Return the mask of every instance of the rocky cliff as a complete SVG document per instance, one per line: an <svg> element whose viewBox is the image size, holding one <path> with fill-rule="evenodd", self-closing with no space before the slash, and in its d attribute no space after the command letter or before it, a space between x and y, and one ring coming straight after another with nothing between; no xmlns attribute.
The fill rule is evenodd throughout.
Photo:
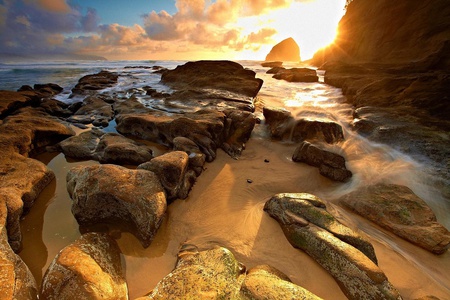
<svg viewBox="0 0 450 300"><path fill-rule="evenodd" d="M401 1L381 0L377 1L365 0L354 0L349 3L346 13L339 23L338 35L334 44L315 55L313 60L317 64L332 60L336 60L354 63L369 62L391 64L412 64L423 69L433 68L446 69L450 68L450 7L447 0Z"/></svg>

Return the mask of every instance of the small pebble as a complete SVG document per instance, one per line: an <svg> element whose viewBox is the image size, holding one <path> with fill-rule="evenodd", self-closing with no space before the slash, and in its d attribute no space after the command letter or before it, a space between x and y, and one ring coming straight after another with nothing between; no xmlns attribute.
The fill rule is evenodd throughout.
<svg viewBox="0 0 450 300"><path fill-rule="evenodd" d="M247 179L248 184L249 183L253 183L253 180L249 179Z"/></svg>
<svg viewBox="0 0 450 300"><path fill-rule="evenodd" d="M270 161L267 159L264 160L265 163L269 163Z"/></svg>

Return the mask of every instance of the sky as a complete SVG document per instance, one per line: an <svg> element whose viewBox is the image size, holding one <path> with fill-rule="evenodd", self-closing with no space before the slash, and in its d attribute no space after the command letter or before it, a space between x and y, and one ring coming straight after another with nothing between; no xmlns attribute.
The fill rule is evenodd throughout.
<svg viewBox="0 0 450 300"><path fill-rule="evenodd" d="M239 59L263 60L273 46L284 39L291 37L299 44L301 59L309 59L320 48L332 42L336 34L336 27L344 12L345 0L95 0L0 0L0 55L35 56L54 56L67 54L96 55L112 60L133 60L150 59L154 60Z"/></svg>

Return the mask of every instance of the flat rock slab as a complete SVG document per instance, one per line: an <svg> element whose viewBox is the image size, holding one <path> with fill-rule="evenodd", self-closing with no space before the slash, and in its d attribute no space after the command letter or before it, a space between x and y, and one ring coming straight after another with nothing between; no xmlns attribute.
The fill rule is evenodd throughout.
<svg viewBox="0 0 450 300"><path fill-rule="evenodd" d="M53 145L71 136L75 135L75 132L70 128L68 124L63 122L57 118L49 115L43 109L39 108L26 107L20 109L13 115L6 117L0 125L0 149L4 152L16 152L26 156L36 154L42 151L46 146Z"/></svg>
<svg viewBox="0 0 450 300"><path fill-rule="evenodd" d="M274 73L273 77L274 79L283 80L290 82L318 82L319 79L315 70L307 68L293 68L289 69L281 68L277 68L275 73L273 68L270 73Z"/></svg>
<svg viewBox="0 0 450 300"><path fill-rule="evenodd" d="M110 87L114 86L117 82L118 78L118 74L111 72L105 71L101 71L100 73L87 75L79 79L78 83L72 90L72 95L87 95L96 94L100 90Z"/></svg>
<svg viewBox="0 0 450 300"><path fill-rule="evenodd" d="M391 285L386 276L376 264L372 245L360 237L350 229L336 221L333 216L326 212L319 198L309 194L279 194L271 198L265 205L264 210L279 222L288 240L293 246L306 252L335 278L345 295L350 299L402 299L397 290Z"/></svg>
<svg viewBox="0 0 450 300"><path fill-rule="evenodd" d="M125 278L125 273L122 267L119 247L113 239L105 234L95 233L88 233L83 235L77 240L60 251L52 262L44 275L41 290L41 299L58 299L62 300L83 299L120 299L124 300L128 299L128 290Z"/></svg>
<svg viewBox="0 0 450 300"><path fill-rule="evenodd" d="M67 173L67 189L73 201L72 212L81 226L88 226L103 223L121 224L130 230L141 242L144 247L149 246L164 217L167 205L164 190L157 176L152 172L144 170L132 170L119 166L105 164L107 165L81 166L73 168Z"/></svg>
<svg viewBox="0 0 450 300"><path fill-rule="evenodd" d="M116 133L106 133L98 129L93 128L92 130L84 132L76 136L67 139L59 143L58 148L68 157L79 159L90 159L98 161L102 163L107 163L123 165L138 165L153 159L152 149L148 146L125 137Z"/></svg>
<svg viewBox="0 0 450 300"><path fill-rule="evenodd" d="M162 74L161 81L166 84L178 90L183 89L193 89L196 87L203 89L209 89L227 91L235 94L242 95L253 98L257 95L263 83L261 79L255 78L256 72L246 69L239 64L231 61L198 61L196 62L189 62L174 69L166 71Z"/></svg>
<svg viewBox="0 0 450 300"><path fill-rule="evenodd" d="M435 215L425 202L411 191L408 187L398 185L382 183L363 187L340 198L339 201L346 207L386 229L403 238L423 248L436 254L441 254L447 251L450 245L450 234L447 229L437 222Z"/></svg>
<svg viewBox="0 0 450 300"><path fill-rule="evenodd" d="M35 97L36 96L34 92L26 92L28 91L19 92L0 90L0 117L2 118L14 111L22 107L40 103L39 102L39 98Z"/></svg>

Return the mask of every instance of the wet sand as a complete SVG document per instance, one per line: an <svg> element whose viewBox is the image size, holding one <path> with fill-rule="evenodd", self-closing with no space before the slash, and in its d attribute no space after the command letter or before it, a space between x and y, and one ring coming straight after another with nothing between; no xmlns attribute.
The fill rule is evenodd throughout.
<svg viewBox="0 0 450 300"><path fill-rule="evenodd" d="M158 231L150 247L144 250L136 238L128 233L113 232L123 253L123 258L129 290L130 299L145 295L165 276L175 267L177 251L183 243L195 244L201 249L216 245L227 247L248 268L261 264L269 264L283 271L297 284L325 299L346 299L334 279L305 253L292 247L286 239L278 223L263 211L264 203L274 194L284 192L307 192L317 195L326 201L328 209L342 222L352 228L368 235L375 248L380 267L406 300L428 295L434 295L442 299L450 299L450 256L448 252L440 256L436 256L390 234L360 217L346 211L333 203L337 196L355 188L363 180L355 180L345 184L332 182L320 175L317 168L290 161L296 145L287 143L274 142L257 135L263 128L258 124L255 137L251 139L239 160L234 160L219 149L216 161L205 165L206 169L198 179L188 198L184 200L177 200L169 205L166 219ZM57 253L80 235L78 225L70 211L71 201L66 190L65 175L70 168L79 164L94 164L98 162L68 162L62 154L56 156L48 154L38 158L47 162L56 175L56 179L41 195L30 212L22 222L24 248L20 255L40 283L44 272ZM350 169L355 168L357 159L349 160Z"/></svg>

